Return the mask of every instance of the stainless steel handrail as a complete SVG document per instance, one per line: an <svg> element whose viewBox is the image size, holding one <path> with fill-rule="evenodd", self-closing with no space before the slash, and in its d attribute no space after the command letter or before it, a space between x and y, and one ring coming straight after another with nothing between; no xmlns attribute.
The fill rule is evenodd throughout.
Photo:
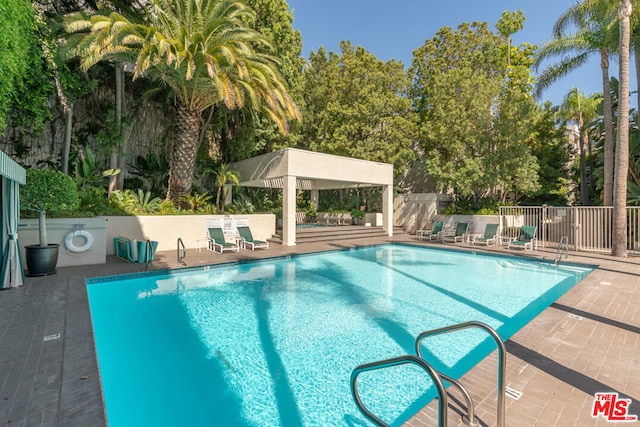
<svg viewBox="0 0 640 427"><path fill-rule="evenodd" d="M484 323L475 321L470 321L422 332L416 339L415 346L416 354L422 359L420 346L423 339L429 336L433 336L456 331L473 327L477 327L483 329L490 334L496 343L498 351L497 386L498 391L497 402L497 427L504 427L505 409L505 400L506 386L504 380L504 372L506 364L506 357L505 359L506 350L503 341L494 329ZM473 422L473 418L469 421Z"/></svg>
<svg viewBox="0 0 640 427"><path fill-rule="evenodd" d="M424 359L411 355L405 355L397 357L369 363L357 366L352 372L351 377L351 389L353 397L359 409L363 414L377 425L383 427L389 427L389 424L386 423L366 408L360 398L357 387L357 378L360 373L399 365L412 363L421 367L429 374L437 388L438 396L438 427L447 427L447 395L443 384L439 374Z"/></svg>
<svg viewBox="0 0 640 427"><path fill-rule="evenodd" d="M187 257L186 256L186 249L184 244L180 237L177 240L177 264L180 265L184 266L188 265L182 260ZM181 245L183 252L181 257L180 253L180 249Z"/></svg>
<svg viewBox="0 0 640 427"><path fill-rule="evenodd" d="M153 251L153 247L151 242L152 241L148 239L146 242L146 252L147 250L146 257L146 269L149 269L150 264L152 260Z"/></svg>
<svg viewBox="0 0 640 427"><path fill-rule="evenodd" d="M565 247L564 254L565 259L568 258L568 236L562 236L558 245L554 261L555 264L558 265L562 259L563 254L561 252L562 245L564 242Z"/></svg>

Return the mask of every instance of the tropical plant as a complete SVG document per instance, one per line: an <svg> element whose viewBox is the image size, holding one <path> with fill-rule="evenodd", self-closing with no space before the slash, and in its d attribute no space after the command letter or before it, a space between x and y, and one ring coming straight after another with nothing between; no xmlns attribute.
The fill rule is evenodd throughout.
<svg viewBox="0 0 640 427"><path fill-rule="evenodd" d="M78 205L78 193L73 179L67 175L59 171L54 170L28 169L26 175L26 184L20 188L21 209L29 211L37 212L39 216L39 244L42 248L48 246L46 226L46 215L75 209Z"/></svg>
<svg viewBox="0 0 640 427"><path fill-rule="evenodd" d="M554 26L554 38L539 49L536 56L536 66L540 66L545 61L552 57L561 57L560 62L548 66L539 74L535 92L537 98L554 82L583 65L594 55L599 55L602 73L603 97L603 110L605 134L604 155L605 170L604 179L604 205L612 205L614 147L613 128L613 114L609 74L609 58L611 51L615 49L617 33L616 4L607 0L587 0L576 2L559 17ZM567 34L566 30L572 24L579 28L575 34Z"/></svg>
<svg viewBox="0 0 640 427"><path fill-rule="evenodd" d="M139 177L144 181L148 190L155 194L159 194L165 190L168 177L169 163L165 155L163 154L148 153L146 156L138 155L133 163L128 164L129 168L128 172L132 175Z"/></svg>
<svg viewBox="0 0 640 427"><path fill-rule="evenodd" d="M267 54L256 53L255 46L269 47L270 43L264 35L248 27L246 23L255 19L254 11L243 3L230 0L150 0L143 10L144 22L135 22L115 12L107 16L98 14L89 18L76 14L66 21L67 31L78 33L71 43L85 70L102 60L131 61L134 65L133 79L143 76L167 86L176 98L176 129L170 161L167 195L167 200L177 200L191 192L203 112L209 108L222 104L231 109L250 105L256 110L263 112L278 125L282 133L287 132L288 120L301 117L288 92L279 71L277 59Z"/></svg>
<svg viewBox="0 0 640 427"><path fill-rule="evenodd" d="M214 174L215 178L215 184L217 188L216 199L216 207L224 212L224 202L220 205L222 200L226 199L226 185L231 184L240 185L240 177L238 173L230 169L228 164L221 164L218 169Z"/></svg>
<svg viewBox="0 0 640 427"><path fill-rule="evenodd" d="M597 108L600 103L601 98L600 94L594 94L588 97L579 92L578 88L575 88L566 95L560 108L560 113L563 119L575 122L578 126L579 138L578 144L580 160L580 192L581 204L584 206L590 205L587 174L587 158L586 153L587 147L591 147L589 140L589 135L587 129L587 125L597 117ZM590 170L590 177L593 177L593 170Z"/></svg>
<svg viewBox="0 0 640 427"><path fill-rule="evenodd" d="M206 193L202 194L198 193L182 196L181 201L188 206L188 209L194 211L198 210L202 208L206 205L212 200L212 196Z"/></svg>

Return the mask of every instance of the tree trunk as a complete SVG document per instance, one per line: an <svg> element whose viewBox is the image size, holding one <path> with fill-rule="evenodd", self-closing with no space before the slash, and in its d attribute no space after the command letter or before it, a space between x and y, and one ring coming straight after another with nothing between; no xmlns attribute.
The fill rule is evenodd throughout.
<svg viewBox="0 0 640 427"><path fill-rule="evenodd" d="M65 129L63 150L62 163L62 172L68 175L69 173L69 162L71 143L72 138L73 110L73 104L68 104L68 108L65 109Z"/></svg>
<svg viewBox="0 0 640 427"><path fill-rule="evenodd" d="M119 136L122 136L122 114L123 72L123 64L119 62L115 64L115 121L116 131ZM114 169L118 168L119 160L118 154L120 144L114 145L111 150L110 163L110 169ZM109 178L108 192L110 195L113 191L118 189L117 184L117 175L111 175Z"/></svg>
<svg viewBox="0 0 640 427"><path fill-rule="evenodd" d="M614 168L614 148L612 106L610 83L608 72L609 62L608 49L601 49L601 63L603 83L603 103L604 125L605 134L604 145L604 189L603 206L613 206L613 190Z"/></svg>
<svg viewBox="0 0 640 427"><path fill-rule="evenodd" d="M586 164L585 145L588 143L584 128L583 123L582 117L580 115L579 124L579 147L580 169L580 195L581 203L584 207L589 205L589 198L587 181L586 172Z"/></svg>
<svg viewBox="0 0 640 427"><path fill-rule="evenodd" d="M123 127L122 119L125 113L125 80L124 65L121 63L116 63L116 93L117 99L116 107L117 117L116 118L120 143L118 148L117 163L117 167L121 172L115 176L116 178L115 189L122 191L124 186L124 173L126 165L127 141L125 134L129 135L124 125Z"/></svg>
<svg viewBox="0 0 640 427"><path fill-rule="evenodd" d="M192 110L181 102L177 105L176 133L170 157L168 187L166 199L180 205L180 198L191 193L196 157L198 146L199 128L201 112L196 110Z"/></svg>
<svg viewBox="0 0 640 427"><path fill-rule="evenodd" d="M627 182L629 158L629 71L630 49L630 17L632 9L630 0L620 0L619 8L620 28L619 69L619 105L618 134L615 158L615 171L613 205L612 256L627 257L627 229L626 225L627 217L626 212Z"/></svg>

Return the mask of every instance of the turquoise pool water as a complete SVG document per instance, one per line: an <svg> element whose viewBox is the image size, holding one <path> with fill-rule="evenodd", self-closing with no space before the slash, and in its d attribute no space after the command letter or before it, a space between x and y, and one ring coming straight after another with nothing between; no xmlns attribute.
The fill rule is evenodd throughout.
<svg viewBox="0 0 640 427"><path fill-rule="evenodd" d="M507 339L592 270L588 268L553 265L519 259L402 245L386 245L374 247L140 276L118 277L90 280L87 287L109 426L368 426L350 396L349 379L352 369L360 364L413 352L414 338L422 331L471 320L487 323ZM359 387L365 404L393 426L404 422L433 397L428 377L411 365L362 375ZM494 344L481 331L467 330L425 341L423 355L438 369L458 378L494 349Z"/></svg>

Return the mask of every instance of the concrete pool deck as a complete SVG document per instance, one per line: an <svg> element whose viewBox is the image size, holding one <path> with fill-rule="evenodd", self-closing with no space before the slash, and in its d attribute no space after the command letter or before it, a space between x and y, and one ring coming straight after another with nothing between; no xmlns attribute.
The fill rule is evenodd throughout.
<svg viewBox="0 0 640 427"><path fill-rule="evenodd" d="M543 312L506 342L507 353L506 386L522 393L519 399L506 398L506 425L549 426L608 426L617 424L591 415L595 392L618 392L621 398L632 399L627 414L640 416L640 266L640 258L614 258L608 255L569 252L569 262L599 265L597 269ZM59 268L57 274L45 277L27 277L23 287L0 292L0 426L106 426L85 286L85 278L145 271L145 264L130 264L109 256L106 264L90 266ZM393 241L470 250L469 244L445 244L418 241L414 236L401 234L390 238L351 240L328 243L311 243L288 247L272 243L270 249L220 254L204 251L189 250L185 260L189 267L246 259L253 259L377 244ZM496 425L496 355L495 351L460 380L473 395L478 423L485 426ZM555 249L542 249L525 253L498 247L472 249L554 259ZM150 269L177 268L176 252L161 252L151 264ZM433 405L429 405L406 425L412 426L436 425ZM457 391L450 390L449 426L459 426L459 402L464 402Z"/></svg>

